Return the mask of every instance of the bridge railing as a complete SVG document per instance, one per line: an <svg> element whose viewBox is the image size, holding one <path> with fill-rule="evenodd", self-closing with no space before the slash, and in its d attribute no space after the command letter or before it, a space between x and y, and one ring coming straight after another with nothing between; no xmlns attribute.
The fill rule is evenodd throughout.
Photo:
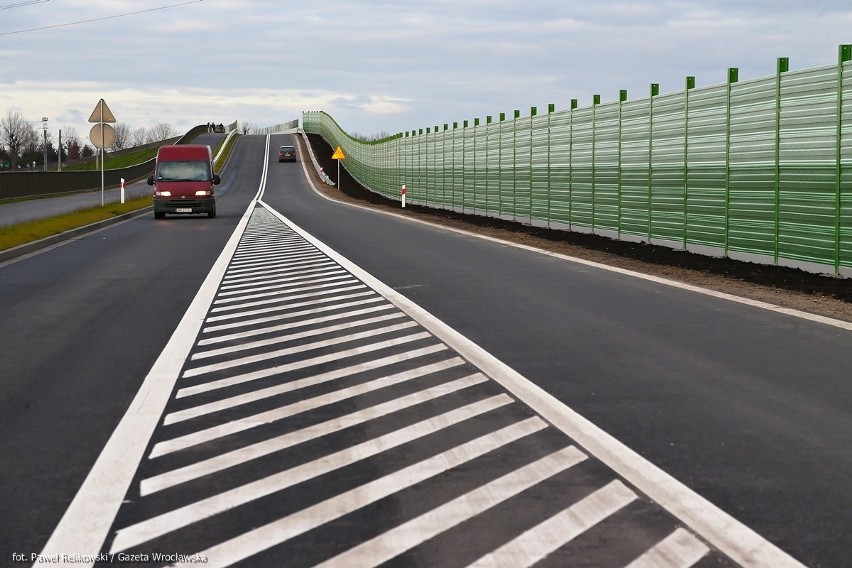
<svg viewBox="0 0 852 568"><path fill-rule="evenodd" d="M581 108L575 98L565 110L531 108L529 116L513 113L408 131L377 141L363 141L350 136L325 112L304 112L303 129L318 134L347 154L343 165L365 188L395 199L405 184L408 202L535 225L658 244L705 254L845 276L852 276L852 45L841 45L837 64L792 72L786 58L779 58L776 75L740 82L736 68L729 69L726 83L697 89L693 77L687 77L682 91L662 95L653 83L647 97L631 101L623 90L615 102L602 103L596 94L590 106Z"/></svg>
<svg viewBox="0 0 852 568"><path fill-rule="evenodd" d="M255 131L256 134L272 134L279 133L296 132L299 127L299 120L295 119L287 122L267 127L257 128Z"/></svg>

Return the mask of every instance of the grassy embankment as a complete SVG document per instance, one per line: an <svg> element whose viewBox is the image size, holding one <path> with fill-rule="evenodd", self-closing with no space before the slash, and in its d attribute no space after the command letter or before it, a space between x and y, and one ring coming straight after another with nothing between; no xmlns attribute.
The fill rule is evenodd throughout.
<svg viewBox="0 0 852 568"><path fill-rule="evenodd" d="M91 224L152 206L152 198L148 196L127 201L125 204L111 203L100 206L86 208L70 213L48 218L25 222L0 228L0 250L5 250ZM105 167L109 169L120 168L144 162L155 157L157 149L153 148L106 159ZM226 149L214 166L217 173L221 170L236 140L237 136L232 136ZM96 169L93 163L77 165L81 169ZM215 148L214 155L218 152L219 148Z"/></svg>
<svg viewBox="0 0 852 568"><path fill-rule="evenodd" d="M105 169L118 169L140 164L155 158L158 148L155 147L131 152L124 152L120 154L107 156L105 163ZM85 171L100 170L99 164L95 159L91 159L84 162L74 164L70 164L63 168L63 171Z"/></svg>

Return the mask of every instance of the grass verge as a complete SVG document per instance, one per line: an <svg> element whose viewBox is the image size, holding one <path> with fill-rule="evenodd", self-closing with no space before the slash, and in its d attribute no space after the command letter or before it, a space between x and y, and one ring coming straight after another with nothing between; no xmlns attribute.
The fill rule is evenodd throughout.
<svg viewBox="0 0 852 568"><path fill-rule="evenodd" d="M239 138L238 134L226 138L223 142L227 141L227 145L221 153L221 155L214 165L214 171L220 173L224 167L236 143ZM213 151L213 156L215 157L219 151L222 144Z"/></svg>
<svg viewBox="0 0 852 568"><path fill-rule="evenodd" d="M149 195L141 198L130 200L123 204L115 203L81 209L77 211L53 217L25 222L0 228L0 250L5 250L91 224L152 206L152 199Z"/></svg>
<svg viewBox="0 0 852 568"><path fill-rule="evenodd" d="M104 169L119 169L137 165L151 160L155 158L159 148L154 147L133 152L128 152L117 155L108 155L104 165ZM67 166L63 171L91 171L100 169L98 163L93 159L86 162Z"/></svg>

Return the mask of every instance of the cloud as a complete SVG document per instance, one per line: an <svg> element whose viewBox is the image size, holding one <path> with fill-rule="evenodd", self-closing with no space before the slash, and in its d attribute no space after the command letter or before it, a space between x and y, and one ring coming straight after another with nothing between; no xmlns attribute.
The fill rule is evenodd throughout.
<svg viewBox="0 0 852 568"><path fill-rule="evenodd" d="M595 93L614 101L620 89L627 89L633 99L647 95L649 83L660 83L664 92L681 90L685 75L696 75L699 86L723 83L727 67L740 67L741 80L772 74L777 56L789 56L794 69L836 64L837 45L851 41L852 9L847 0L806 3L794 0L674 0L638 1L538 0L532 4L506 0L422 0L416 3L378 0L309 2L246 0L208 0L175 8L8 37L0 50L5 64L0 72L0 114L14 106L36 121L45 116L71 120L88 113L103 96L119 119L134 127L148 127L159 122L183 124L245 120L261 126L300 117L303 110L326 110L345 128L365 133L404 131L441 123L554 103L563 109L573 97L586 107ZM83 3L53 2L4 12L0 32L140 10L138 1L101 0Z"/></svg>

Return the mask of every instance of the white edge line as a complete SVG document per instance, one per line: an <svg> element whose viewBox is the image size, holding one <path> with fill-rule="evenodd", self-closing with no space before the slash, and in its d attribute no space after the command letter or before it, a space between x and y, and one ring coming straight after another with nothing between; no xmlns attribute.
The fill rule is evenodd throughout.
<svg viewBox="0 0 852 568"><path fill-rule="evenodd" d="M402 220L421 224L509 246L600 269L654 282L660 284L755 307L847 330L852 331L852 322L840 320L774 304L735 295L652 275L550 251L494 237L474 233L466 230L412 217L386 210L373 208L353 203L332 199L317 189L311 179L304 161L301 162L307 180L315 193L329 201L375 213L393 216Z"/></svg>
<svg viewBox="0 0 852 568"><path fill-rule="evenodd" d="M214 164L219 160L222 154L226 148L228 144L230 139L237 133L237 130L231 130L225 138L216 155L213 159Z"/></svg>
<svg viewBox="0 0 852 568"><path fill-rule="evenodd" d="M100 552L148 444L172 393L180 371L193 347L207 313L230 261L265 186L266 170L264 166L260 187L171 337L144 380L127 411L110 437L89 473L41 552L41 557L47 560L71 553L95 557ZM39 561L32 566L47 566L51 563Z"/></svg>
<svg viewBox="0 0 852 568"><path fill-rule="evenodd" d="M743 566L775 568L804 566L789 555L731 516L632 450L501 361L409 299L383 283L305 231L283 215L261 200L260 204L371 288L402 310L442 341L488 375L649 497L683 522L698 534Z"/></svg>

